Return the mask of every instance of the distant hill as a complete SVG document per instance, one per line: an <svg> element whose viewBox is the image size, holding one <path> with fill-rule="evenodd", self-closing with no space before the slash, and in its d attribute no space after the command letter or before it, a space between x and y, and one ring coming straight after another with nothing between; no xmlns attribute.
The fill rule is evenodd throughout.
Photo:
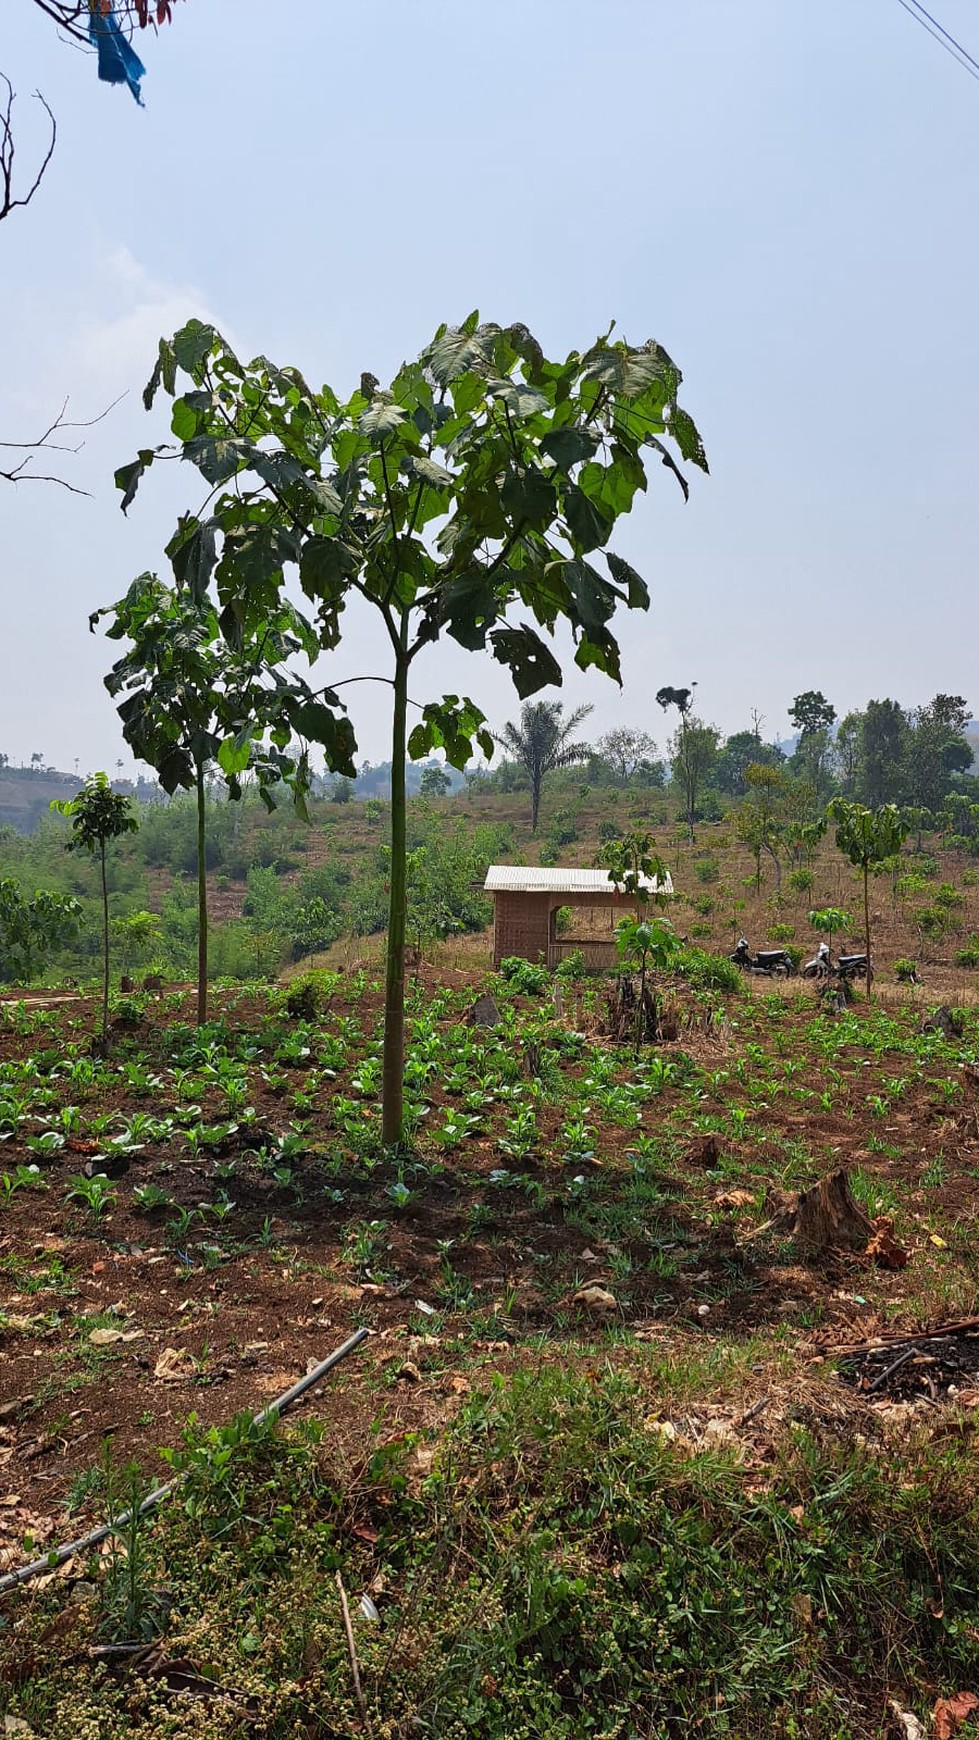
<svg viewBox="0 0 979 1740"><path fill-rule="evenodd" d="M41 819L48 815L51 801L70 799L80 788L83 782L77 775L64 773L52 767L40 768L2 766L0 770L0 828L11 827L21 834L33 833ZM154 783L140 780L137 785L130 781L113 781L113 789L134 797L151 797L159 792Z"/></svg>

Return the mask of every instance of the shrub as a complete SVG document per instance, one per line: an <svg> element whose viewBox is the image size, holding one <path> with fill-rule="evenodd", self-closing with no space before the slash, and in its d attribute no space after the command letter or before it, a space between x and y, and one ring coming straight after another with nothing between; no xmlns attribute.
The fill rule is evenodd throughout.
<svg viewBox="0 0 979 1740"><path fill-rule="evenodd" d="M571 982L577 982L588 976L589 971L582 950L576 948L560 962L555 970L555 976L560 979Z"/></svg>
<svg viewBox="0 0 979 1740"><path fill-rule="evenodd" d="M894 960L893 967L895 977L899 983L912 984L917 981L917 969L916 962L904 957ZM979 951L976 958L979 959Z"/></svg>
<svg viewBox="0 0 979 1740"><path fill-rule="evenodd" d="M696 947L684 946L678 951L675 962L675 970L681 974L693 988L703 990L716 990L735 993L741 990L743 985L742 976L737 966L728 958L708 952Z"/></svg>
<svg viewBox="0 0 979 1740"><path fill-rule="evenodd" d="M794 934L793 926L783 923L775 923L769 926L766 934L769 941L778 944L785 944L791 942Z"/></svg>
<svg viewBox="0 0 979 1740"><path fill-rule="evenodd" d="M521 957L507 957L501 961L499 970L501 977L517 991L526 995L535 996L542 995L550 986L550 976L546 967L532 963Z"/></svg>
<svg viewBox="0 0 979 1740"><path fill-rule="evenodd" d="M614 822L610 820L604 820L598 824L597 835L598 841L602 844L622 838L622 829Z"/></svg>
<svg viewBox="0 0 979 1740"><path fill-rule="evenodd" d="M945 936L953 926L953 921L949 912L944 907L935 906L918 909L914 915L914 921L922 936L939 939Z"/></svg>
<svg viewBox="0 0 979 1740"><path fill-rule="evenodd" d="M790 871L786 878L787 885L792 892L799 894L808 894L814 886L815 878L812 870L805 868L798 868Z"/></svg>
<svg viewBox="0 0 979 1740"><path fill-rule="evenodd" d="M705 854L696 860L694 864L695 875L700 883L707 885L718 880L720 872L720 867L715 857L710 854Z"/></svg>
<svg viewBox="0 0 979 1740"><path fill-rule="evenodd" d="M964 903L964 895L957 891L951 883L943 882L934 892L933 897L935 904L950 912L961 907Z"/></svg>
<svg viewBox="0 0 979 1740"><path fill-rule="evenodd" d="M692 901L693 909L702 917L708 917L716 910L716 901L710 896L701 896Z"/></svg>
<svg viewBox="0 0 979 1740"><path fill-rule="evenodd" d="M691 924L689 935L698 939L705 939L710 937L712 933L710 925L702 922Z"/></svg>
<svg viewBox="0 0 979 1740"><path fill-rule="evenodd" d="M898 878L895 887L895 892L900 899L906 900L927 892L928 885L926 879L914 872L910 872Z"/></svg>
<svg viewBox="0 0 979 1740"><path fill-rule="evenodd" d="M954 957L955 966L972 969L979 968L979 937L972 935L964 946L957 951Z"/></svg>
<svg viewBox="0 0 979 1740"><path fill-rule="evenodd" d="M342 981L342 974L325 969L311 969L294 978L289 985L274 995L272 1007L294 1019L311 1020L321 1013L325 1005L336 992Z"/></svg>

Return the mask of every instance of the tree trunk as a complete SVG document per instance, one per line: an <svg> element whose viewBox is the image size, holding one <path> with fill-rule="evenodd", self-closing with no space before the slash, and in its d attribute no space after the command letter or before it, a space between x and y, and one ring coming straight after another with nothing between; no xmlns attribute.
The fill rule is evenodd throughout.
<svg viewBox="0 0 979 1740"><path fill-rule="evenodd" d="M104 839L100 843L101 879L103 914L103 985L102 1008L102 1035L103 1049L107 1046L108 1040L109 957L109 920L106 869L106 843Z"/></svg>
<svg viewBox="0 0 979 1740"><path fill-rule="evenodd" d="M872 999L871 935L870 930L869 903L869 867L865 864L863 868L865 932L866 966L866 980L868 1000Z"/></svg>
<svg viewBox="0 0 979 1740"><path fill-rule="evenodd" d="M408 662L404 654L404 627L403 623L400 650L397 655L394 682L391 788L391 838L389 914L387 946L382 1088L382 1141L388 1147L401 1142L403 1128L405 935L406 931L406 778L405 774Z"/></svg>
<svg viewBox="0 0 979 1740"><path fill-rule="evenodd" d="M539 770L535 769L532 773L532 833L536 836L538 825L541 796L542 776Z"/></svg>
<svg viewBox="0 0 979 1740"><path fill-rule="evenodd" d="M198 762L196 766L197 818L198 922L198 962L197 1025L202 1026L207 1020L208 918L206 870L206 832L204 770L202 762Z"/></svg>

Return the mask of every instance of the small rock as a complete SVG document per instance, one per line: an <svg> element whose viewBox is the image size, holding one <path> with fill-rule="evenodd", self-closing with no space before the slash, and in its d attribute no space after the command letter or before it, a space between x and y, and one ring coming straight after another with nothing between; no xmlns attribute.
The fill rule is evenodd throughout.
<svg viewBox="0 0 979 1740"><path fill-rule="evenodd" d="M591 1285L577 1291L573 1297L573 1303L587 1307L588 1309L604 1313L617 1310L617 1301L614 1295L606 1289L597 1285Z"/></svg>
<svg viewBox="0 0 979 1740"><path fill-rule="evenodd" d="M487 994L479 997L469 1012L467 1018L468 1024L492 1028L499 1026L501 1022L501 1015L498 1007L493 997Z"/></svg>

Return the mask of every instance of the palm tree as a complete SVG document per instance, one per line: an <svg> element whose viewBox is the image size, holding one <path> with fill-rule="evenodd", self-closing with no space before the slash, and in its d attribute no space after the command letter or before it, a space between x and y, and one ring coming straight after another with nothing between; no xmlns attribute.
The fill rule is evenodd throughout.
<svg viewBox="0 0 979 1740"><path fill-rule="evenodd" d="M508 723L497 740L508 754L530 774L532 795L532 830L537 831L543 779L549 772L582 762L592 752L587 744L570 742L571 735L593 710L592 705L585 705L575 710L566 721L562 720L563 706L561 702L539 701L523 705L519 725Z"/></svg>

